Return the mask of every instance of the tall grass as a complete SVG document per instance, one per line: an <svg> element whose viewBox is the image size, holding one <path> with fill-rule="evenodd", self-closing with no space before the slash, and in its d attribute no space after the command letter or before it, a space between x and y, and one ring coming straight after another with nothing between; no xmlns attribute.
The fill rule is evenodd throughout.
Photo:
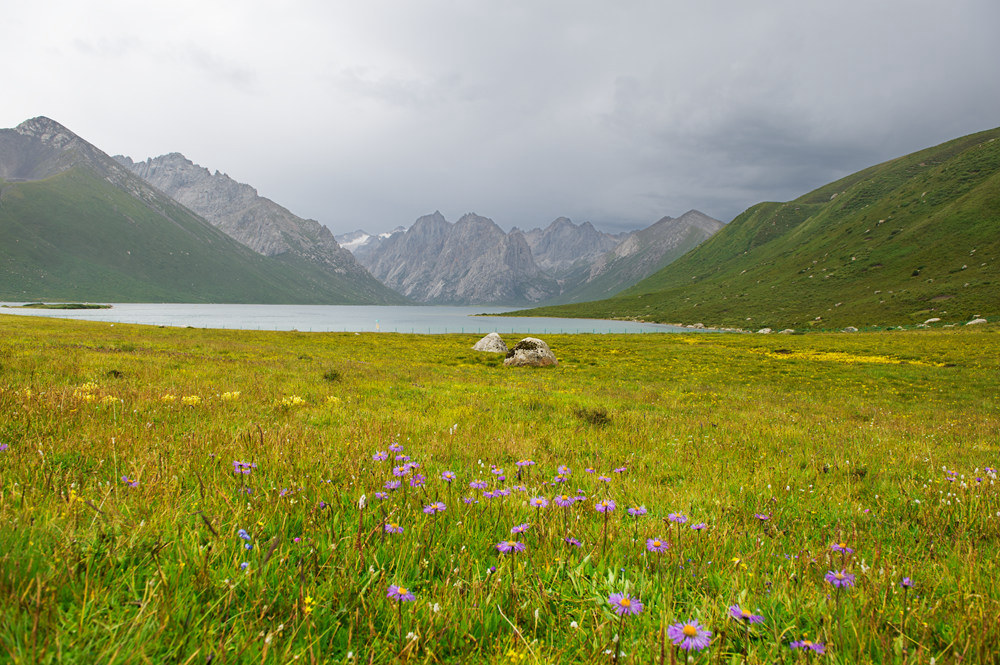
<svg viewBox="0 0 1000 665"><path fill-rule="evenodd" d="M0 485L0 655L14 663L417 662L629 662L773 663L996 662L1000 646L1000 551L998 335L990 331L784 336L548 336L561 365L545 370L504 369L499 358L470 351L476 337L204 331L0 317ZM669 626L694 621L713 632L707 649L685 653L671 642ZM613 593L639 600L643 611L622 617L608 600ZM730 614L734 604L764 619L747 626ZM853 575L854 586L836 587L826 579L830 571ZM387 597L390 585L413 593L412 602ZM823 643L823 655L790 644ZM646 548L649 538L669 546L663 553ZM563 508L554 499L584 497Z"/></svg>

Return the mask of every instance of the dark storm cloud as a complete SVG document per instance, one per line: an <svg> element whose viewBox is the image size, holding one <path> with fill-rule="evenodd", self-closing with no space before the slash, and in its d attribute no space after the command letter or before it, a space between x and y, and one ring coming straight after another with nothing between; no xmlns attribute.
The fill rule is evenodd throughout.
<svg viewBox="0 0 1000 665"><path fill-rule="evenodd" d="M480 2L376 0L352 4L299 0L287 3L242 2L98 3L43 0L6 9L0 29L0 57L19 66L7 68L0 123L9 127L32 115L47 114L106 150L143 158L177 150L206 167L226 172L301 215L316 218L339 232L360 228L383 231L439 208L450 220L473 210L507 227L544 225L561 214L609 228L635 228L694 207L726 221L760 200L786 200L869 165L971 132L1000 125L1000 92L994 69L1000 58L1000 4L990 0L958 0L944 5L923 0L804 2L800 0L671 2Z"/></svg>

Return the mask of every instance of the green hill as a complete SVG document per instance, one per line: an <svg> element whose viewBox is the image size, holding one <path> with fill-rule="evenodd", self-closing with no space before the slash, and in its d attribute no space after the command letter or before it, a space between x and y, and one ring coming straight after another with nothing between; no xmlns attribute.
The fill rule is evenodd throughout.
<svg viewBox="0 0 1000 665"><path fill-rule="evenodd" d="M745 211L713 237L662 270L609 300L525 310L517 314L576 317L627 318L749 328L862 327L915 324L936 316L944 322L963 322L975 316L1000 317L1000 140L1000 128L965 137L865 169L786 203L761 203Z"/></svg>
<svg viewBox="0 0 1000 665"><path fill-rule="evenodd" d="M101 151L47 117L31 119L13 129L0 131L0 300L19 301L40 300L340 304L399 304L406 300L377 281L360 266L337 273L297 255L262 256L143 181Z"/></svg>

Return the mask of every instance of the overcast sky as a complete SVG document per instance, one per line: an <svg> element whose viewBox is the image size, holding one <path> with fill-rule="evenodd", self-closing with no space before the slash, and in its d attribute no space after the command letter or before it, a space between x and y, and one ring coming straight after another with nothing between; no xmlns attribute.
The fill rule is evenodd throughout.
<svg viewBox="0 0 1000 665"><path fill-rule="evenodd" d="M858 169L962 135L1000 125L1000 3L996 0L683 0L514 0L483 2L472 0L234 0L105 0L36 0L5 4L0 23L0 126L11 127L33 116L47 115L107 152L143 159L172 151L247 183L300 216L318 219L337 233L355 229L386 230L438 209L451 221L472 210L506 227L542 227L560 215L610 230L641 227L694 208L727 222L747 207L762 200L788 200Z"/></svg>

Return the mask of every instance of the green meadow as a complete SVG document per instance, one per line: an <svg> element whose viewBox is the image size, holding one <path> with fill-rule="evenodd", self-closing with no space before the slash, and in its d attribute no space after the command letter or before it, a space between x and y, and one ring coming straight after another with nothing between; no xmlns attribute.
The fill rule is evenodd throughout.
<svg viewBox="0 0 1000 665"><path fill-rule="evenodd" d="M87 323L0 315L0 660L15 663L880 663L987 663L1000 661L1000 485L1000 335L997 328L790 335L546 335L561 364L547 369L505 369L500 357L472 352L477 336L222 331Z"/></svg>

